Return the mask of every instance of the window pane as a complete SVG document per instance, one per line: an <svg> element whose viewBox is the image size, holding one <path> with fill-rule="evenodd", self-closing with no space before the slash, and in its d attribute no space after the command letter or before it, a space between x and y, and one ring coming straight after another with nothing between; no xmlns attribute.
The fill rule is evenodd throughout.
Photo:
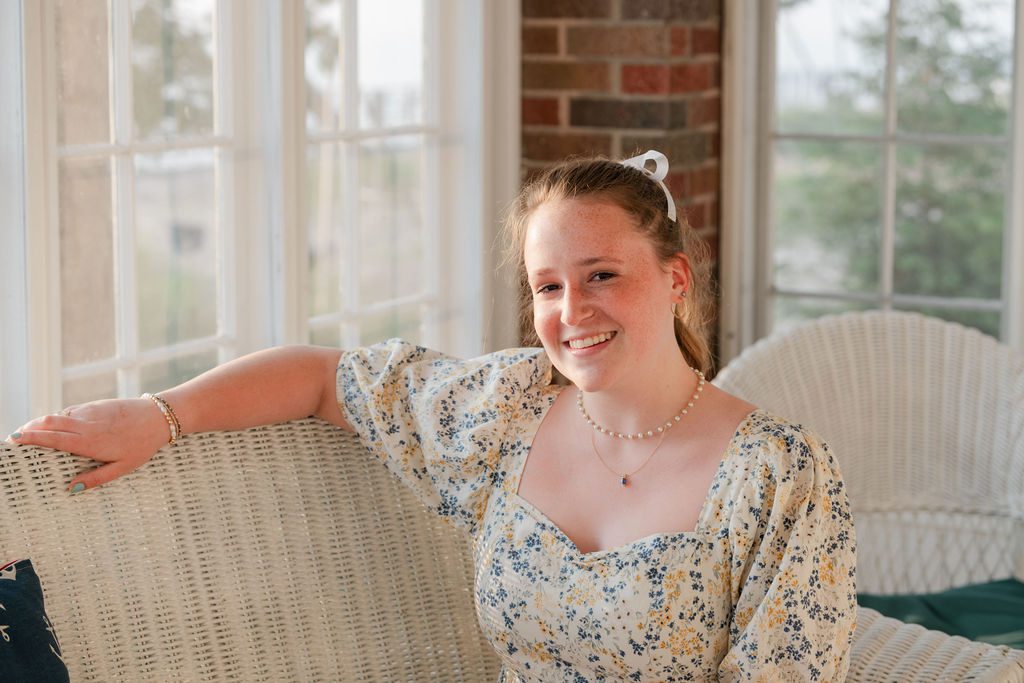
<svg viewBox="0 0 1024 683"><path fill-rule="evenodd" d="M341 173L343 168L339 145L335 144L312 145L309 150L306 194L308 198L307 211L309 250L308 298L310 315L314 316L341 311L342 264L345 257L344 225L342 215Z"/></svg>
<svg viewBox="0 0 1024 683"><path fill-rule="evenodd" d="M108 0L59 0L55 11L56 31L58 105L56 109L59 145L67 145L108 142L110 137L109 112L109 85Z"/></svg>
<svg viewBox="0 0 1024 683"><path fill-rule="evenodd" d="M342 348L340 327L336 325L331 326L318 328L310 330L310 344L335 348Z"/></svg>
<svg viewBox="0 0 1024 683"><path fill-rule="evenodd" d="M108 159L87 160L65 159L59 163L59 176L62 360L64 367L114 357L116 349L115 322L113 217L112 210L111 169Z"/></svg>
<svg viewBox="0 0 1024 683"><path fill-rule="evenodd" d="M779 141L775 148L774 185L772 196L775 232L774 259L774 276L776 287L806 291L843 291L876 292L878 287L878 278L882 197L882 151L878 145L850 142L812 141Z"/></svg>
<svg viewBox="0 0 1024 683"><path fill-rule="evenodd" d="M888 0L864 0L857 2L842 0L809 0L805 2L783 3L778 12L776 62L776 124L779 131L808 132L842 132L881 133L884 119L882 103L884 84Z"/></svg>
<svg viewBox="0 0 1024 683"><path fill-rule="evenodd" d="M136 208L136 265L137 269L140 348L149 349L199 337L214 335L217 330L215 188L212 151L206 150L189 150L158 155L137 157L135 178Z"/></svg>
<svg viewBox="0 0 1024 683"><path fill-rule="evenodd" d="M1005 153L1002 149L986 146L919 146L905 145L897 151L896 225L894 289L897 294L907 294L998 299L1001 292L1004 198L1004 167Z"/></svg>
<svg viewBox="0 0 1024 683"><path fill-rule="evenodd" d="M307 89L306 124L309 130L334 130L341 127L343 113L341 87L342 82L340 52L341 42L341 7L339 0L305 0L306 30L304 63Z"/></svg>
<svg viewBox="0 0 1024 683"><path fill-rule="evenodd" d="M213 8L214 0L132 0L132 59L135 131L139 138L161 138L209 134L213 132Z"/></svg>
<svg viewBox="0 0 1024 683"><path fill-rule="evenodd" d="M777 296L774 303L772 334L789 331L802 324L826 315L839 314L847 312L868 310L874 307L873 304L857 301L832 300L817 298L802 298Z"/></svg>
<svg viewBox="0 0 1024 683"><path fill-rule="evenodd" d="M899 24L896 63L898 124L901 129L916 132L963 134L1005 134L1008 129L1008 115L1011 92L1011 68L1013 44L1013 0L902 0L899 4Z"/></svg>
<svg viewBox="0 0 1024 683"><path fill-rule="evenodd" d="M65 406L75 405L91 401L118 397L116 373L106 373L100 376L71 380L63 382L62 403Z"/></svg>
<svg viewBox="0 0 1024 683"><path fill-rule="evenodd" d="M158 362L142 367L140 376L141 390L145 392L154 393L164 390L188 380L215 366L218 360L217 350L210 350L205 352Z"/></svg>
<svg viewBox="0 0 1024 683"><path fill-rule="evenodd" d="M362 319L360 323L360 345L366 345L397 337L413 343L420 343L421 335L421 326L420 307L416 305L398 307L370 315Z"/></svg>
<svg viewBox="0 0 1024 683"><path fill-rule="evenodd" d="M422 293L425 286L424 276L423 223L421 182L422 142L418 136L403 136L367 142L360 145L359 203L360 217L360 299L364 304Z"/></svg>
<svg viewBox="0 0 1024 683"><path fill-rule="evenodd" d="M424 67L423 0L391 0L385 3L378 0L358 0L358 70L360 105L360 124L364 129L418 123L422 120L423 73Z"/></svg>

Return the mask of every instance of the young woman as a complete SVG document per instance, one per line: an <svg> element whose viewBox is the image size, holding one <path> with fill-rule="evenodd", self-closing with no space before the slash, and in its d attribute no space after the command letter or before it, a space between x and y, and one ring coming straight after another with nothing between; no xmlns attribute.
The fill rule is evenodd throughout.
<svg viewBox="0 0 1024 683"><path fill-rule="evenodd" d="M12 439L77 453L106 463L72 482L74 493L103 484L142 465L167 441L187 432L241 428L314 414L352 431L433 509L473 536L477 576L475 592L481 626L504 662L503 681L843 680L848 667L856 611L854 533L845 488L833 455L815 434L767 413L703 381L710 362L703 308L709 296L708 266L661 180L669 165L662 154L651 152L623 163L591 158L568 161L544 173L523 190L511 214L506 232L532 294L525 306L542 348L511 349L464 362L396 340L348 352L309 347L278 348L243 357L152 398L92 402L26 423ZM570 384L551 381L554 369Z"/></svg>

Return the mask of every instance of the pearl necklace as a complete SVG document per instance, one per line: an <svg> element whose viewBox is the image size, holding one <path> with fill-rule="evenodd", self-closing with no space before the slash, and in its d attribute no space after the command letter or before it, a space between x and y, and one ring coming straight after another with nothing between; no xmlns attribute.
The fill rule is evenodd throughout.
<svg viewBox="0 0 1024 683"><path fill-rule="evenodd" d="M698 379L696 390L689 400L674 417L663 424L646 432L628 433L623 433L608 429L596 423L586 411L583 401L583 392L579 390L577 398L577 405L581 414L588 424L592 426L598 432L623 439L643 439L664 433L683 418L699 399L705 385L705 377L700 370L690 368L696 375Z"/></svg>

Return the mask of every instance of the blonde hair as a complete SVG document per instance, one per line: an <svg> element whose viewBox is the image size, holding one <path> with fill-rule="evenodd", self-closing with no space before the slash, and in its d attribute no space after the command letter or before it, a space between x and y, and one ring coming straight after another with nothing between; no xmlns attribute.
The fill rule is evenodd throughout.
<svg viewBox="0 0 1024 683"><path fill-rule="evenodd" d="M534 211L545 202L563 199L590 199L612 203L625 211L635 219L635 228L649 239L663 266L678 253L686 253L690 263L692 284L681 306L683 312L673 320L676 340L686 362L708 375L712 369L712 357L708 335L711 303L713 296L707 245L698 237L680 212L675 223L668 218L666 197L662 188L642 171L602 157L570 158L546 170L523 187L507 214L503 230L508 261L515 261L520 287L519 320L527 345L540 346L533 324L533 303L524 264L524 242L529 221Z"/></svg>

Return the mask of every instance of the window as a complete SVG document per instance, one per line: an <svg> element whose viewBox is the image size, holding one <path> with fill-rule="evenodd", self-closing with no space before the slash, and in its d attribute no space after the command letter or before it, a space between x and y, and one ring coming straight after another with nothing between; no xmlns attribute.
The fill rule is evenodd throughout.
<svg viewBox="0 0 1024 683"><path fill-rule="evenodd" d="M744 207L734 213L734 226L757 246L756 254L737 257L754 275L746 284L746 302L733 298L726 316L734 352L753 339L824 314L873 308L916 311L966 324L1023 349L1024 289L1012 266L1024 240L1021 210L1014 199L1021 194L1020 154L1015 154L1024 107L1020 107L1020 51L1013 48L1021 23L1014 0L877 0L850 4L835 0L783 0L758 9L738 1L736 11L751 10L757 17L732 36L747 54L731 66L736 96L757 99L756 120L734 112L730 130L750 148L734 152L734 164L748 163L748 170L734 173L733 198L752 188Z"/></svg>
<svg viewBox="0 0 1024 683"><path fill-rule="evenodd" d="M348 347L398 335L461 355L476 355L497 342L482 311L501 283L493 280L491 246L500 209L515 190L518 157L498 157L489 137L518 139L518 119L495 110L518 96L490 84L519 59L512 40L483 40L518 18L507 9L480 2L332 0L233 2L222 0L50 0L4 8L5 30L24 47L0 83L19 105L20 122L1 122L21 153L23 218L5 226L17 251L4 257L20 294L3 306L27 333L0 332L6 354L0 376L19 382L0 405L0 420L7 429L36 414L86 400L160 390L243 353L277 343L305 342Z"/></svg>

